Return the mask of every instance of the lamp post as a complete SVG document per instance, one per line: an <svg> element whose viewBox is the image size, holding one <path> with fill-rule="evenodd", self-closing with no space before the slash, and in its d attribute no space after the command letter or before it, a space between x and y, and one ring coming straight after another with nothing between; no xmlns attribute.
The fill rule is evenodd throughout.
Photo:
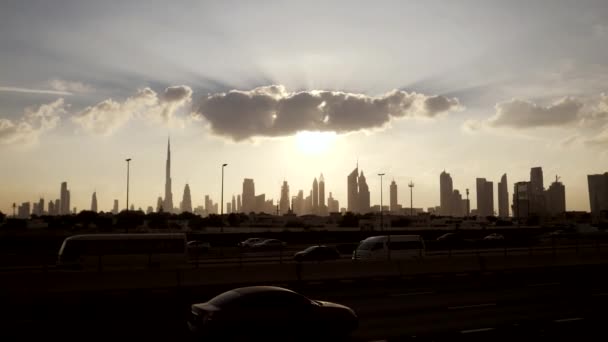
<svg viewBox="0 0 608 342"><path fill-rule="evenodd" d="M127 183L126 202L126 210L129 211L129 187L130 169L130 161L132 160L131 158L127 158L125 161L127 162Z"/></svg>
<svg viewBox="0 0 608 342"><path fill-rule="evenodd" d="M469 194L469 190L467 187L466 192L467 200L466 217L468 218L470 213L470 209Z"/></svg>
<svg viewBox="0 0 608 342"><path fill-rule="evenodd" d="M379 173L378 176L380 176L380 188L381 192L380 205L380 217L381 228L382 232L384 230L383 219L383 186L382 177L386 174L382 173Z"/></svg>
<svg viewBox="0 0 608 342"><path fill-rule="evenodd" d="M222 223L221 230L223 233L223 203L224 205L223 199L224 181L224 168L229 164L225 163L223 163L221 169L222 173L221 186L221 201L220 205L221 209L220 215L220 219Z"/></svg>
<svg viewBox="0 0 608 342"><path fill-rule="evenodd" d="M411 180L409 184L408 185L408 186L410 189L410 216L413 216L413 190L414 184Z"/></svg>

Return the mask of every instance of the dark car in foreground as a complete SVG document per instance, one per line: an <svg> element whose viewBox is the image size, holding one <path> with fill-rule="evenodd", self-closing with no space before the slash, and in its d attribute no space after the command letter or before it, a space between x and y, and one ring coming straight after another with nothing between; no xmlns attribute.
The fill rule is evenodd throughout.
<svg viewBox="0 0 608 342"><path fill-rule="evenodd" d="M340 254L336 248L328 246L322 245L318 245L309 247L304 250L297 252L294 256L294 260L298 262L307 261L318 261L335 260L340 258Z"/></svg>
<svg viewBox="0 0 608 342"><path fill-rule="evenodd" d="M358 317L352 309L336 303L313 300L288 289L270 286L254 286L234 289L223 293L206 302L192 305L188 325L192 333L197 337L215 340L313 340L324 340L348 337L358 326Z"/></svg>

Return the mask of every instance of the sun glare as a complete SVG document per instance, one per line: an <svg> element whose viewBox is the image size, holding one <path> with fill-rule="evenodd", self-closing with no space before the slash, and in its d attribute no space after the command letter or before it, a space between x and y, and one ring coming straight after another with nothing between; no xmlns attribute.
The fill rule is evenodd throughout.
<svg viewBox="0 0 608 342"><path fill-rule="evenodd" d="M336 139L336 132L318 132L304 131L296 134L295 139L297 148L303 153L312 154L321 154L327 152L332 146Z"/></svg>

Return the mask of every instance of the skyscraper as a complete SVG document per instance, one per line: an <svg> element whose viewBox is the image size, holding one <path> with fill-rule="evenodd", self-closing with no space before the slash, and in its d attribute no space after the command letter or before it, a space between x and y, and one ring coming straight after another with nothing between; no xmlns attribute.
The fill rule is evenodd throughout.
<svg viewBox="0 0 608 342"><path fill-rule="evenodd" d="M512 207L514 217L519 219L522 218L527 218L530 214L530 195L532 187L531 182L518 182L514 184L513 202Z"/></svg>
<svg viewBox="0 0 608 342"><path fill-rule="evenodd" d="M389 209L391 213L395 213L399 210L397 208L398 204L397 189L397 185L396 183L393 179L390 185L390 205Z"/></svg>
<svg viewBox="0 0 608 342"><path fill-rule="evenodd" d="M451 177L449 173L443 171L440 175L440 215L449 216L453 215L451 206L452 202L453 194L453 182Z"/></svg>
<svg viewBox="0 0 608 342"><path fill-rule="evenodd" d="M359 205L358 206L359 212L364 214L370 212L370 193L369 188L366 182L366 179L362 170L358 179L359 192L358 190L359 201Z"/></svg>
<svg viewBox="0 0 608 342"><path fill-rule="evenodd" d="M358 204L359 206L359 201L358 184L357 180L358 176L358 166L347 176L347 209L349 212L358 213L359 211Z"/></svg>
<svg viewBox="0 0 608 342"><path fill-rule="evenodd" d="M319 210L319 214L323 216L327 215L327 204L325 198L325 186L324 177L322 173L321 174L319 179L318 190L318 194L319 198L318 201Z"/></svg>
<svg viewBox="0 0 608 342"><path fill-rule="evenodd" d="M339 202L335 199L333 197L331 192L329 193L328 204L328 211L331 213L339 212Z"/></svg>
<svg viewBox="0 0 608 342"><path fill-rule="evenodd" d="M493 182L488 181L484 178L477 178L476 181L477 203L477 215L483 217L490 216L494 216L493 188Z"/></svg>
<svg viewBox="0 0 608 342"><path fill-rule="evenodd" d="M281 189L281 195L279 203L280 211L283 215L289 212L290 208L289 186L287 182L288 181L284 181L282 186Z"/></svg>
<svg viewBox="0 0 608 342"><path fill-rule="evenodd" d="M113 214L117 214L119 210L119 203L118 199L115 199L114 202L112 212Z"/></svg>
<svg viewBox="0 0 608 342"><path fill-rule="evenodd" d="M588 175L588 187L590 206L592 216L595 220L600 217L602 211L608 211L608 171L603 174Z"/></svg>
<svg viewBox="0 0 608 342"><path fill-rule="evenodd" d="M45 214L44 205L45 207L45 202L43 198L40 198L38 204L38 215L40 216Z"/></svg>
<svg viewBox="0 0 608 342"><path fill-rule="evenodd" d="M242 191L242 212L248 214L253 211L256 211L256 207L255 190L254 180L252 179L245 178L243 182Z"/></svg>
<svg viewBox="0 0 608 342"><path fill-rule="evenodd" d="M70 196L69 191L67 188L67 182L63 182L61 183L60 196L60 203L61 205L59 215L66 215L70 214Z"/></svg>
<svg viewBox="0 0 608 342"><path fill-rule="evenodd" d="M161 196L159 196L157 200L157 204L156 209L157 212L164 212L164 205L163 200Z"/></svg>
<svg viewBox="0 0 608 342"><path fill-rule="evenodd" d="M232 209L231 213L235 213L239 212L237 210L236 200L234 195L232 195L231 205Z"/></svg>
<svg viewBox="0 0 608 342"><path fill-rule="evenodd" d="M498 201L499 217L504 218L509 217L509 199L508 190L507 175L503 174L499 183L498 184Z"/></svg>
<svg viewBox="0 0 608 342"><path fill-rule="evenodd" d="M295 200L295 205L294 210L298 215L302 215L305 214L305 201L303 193L303 190L299 190L298 193L298 194Z"/></svg>
<svg viewBox="0 0 608 342"><path fill-rule="evenodd" d="M239 212L243 212L242 209L241 194L237 195L237 207L236 212L241 213Z"/></svg>
<svg viewBox="0 0 608 342"><path fill-rule="evenodd" d="M181 209L180 207L181 212L192 212L192 205L191 194L190 189L188 184L186 184L184 189L183 196L181 204Z"/></svg>
<svg viewBox="0 0 608 342"><path fill-rule="evenodd" d="M54 210L54 215L61 215L61 201L60 199L56 199L55 201Z"/></svg>
<svg viewBox="0 0 608 342"><path fill-rule="evenodd" d="M48 215L55 215L54 206L54 205L53 201L49 201L48 206Z"/></svg>
<svg viewBox="0 0 608 342"><path fill-rule="evenodd" d="M543 172L541 167L532 167L530 173L530 189L529 198L530 212L531 214L542 215L546 214L546 200L544 192Z"/></svg>
<svg viewBox="0 0 608 342"><path fill-rule="evenodd" d="M565 186L560 182L558 177L556 175L556 180L549 187L545 192L546 197L547 213L551 216L556 216L562 214L566 211Z"/></svg>
<svg viewBox="0 0 608 342"><path fill-rule="evenodd" d="M312 186L312 209L311 207L312 214L318 215L319 213L319 191L317 179L315 177Z"/></svg>
<svg viewBox="0 0 608 342"><path fill-rule="evenodd" d="M168 139L167 151L166 168L165 190L165 194L163 206L164 211L169 213L173 212L174 207L173 204L172 191L171 168L171 160L170 143L170 139Z"/></svg>
<svg viewBox="0 0 608 342"><path fill-rule="evenodd" d="M466 198L463 202L462 196L459 190L455 189L453 190L452 199L450 205L452 213L451 215L457 217L461 217L466 216Z"/></svg>
<svg viewBox="0 0 608 342"><path fill-rule="evenodd" d="M92 196L91 205L91 211L96 212L98 211L98 206L97 201L96 192L93 192Z"/></svg>

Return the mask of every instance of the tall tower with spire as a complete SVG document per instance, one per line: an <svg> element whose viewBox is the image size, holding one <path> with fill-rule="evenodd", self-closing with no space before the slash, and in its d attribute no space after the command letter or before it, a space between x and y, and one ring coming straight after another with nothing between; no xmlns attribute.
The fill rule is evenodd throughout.
<svg viewBox="0 0 608 342"><path fill-rule="evenodd" d="M96 212L97 212L98 208L98 206L96 192L93 192L92 196L91 205L91 211Z"/></svg>
<svg viewBox="0 0 608 342"><path fill-rule="evenodd" d="M163 207L164 211L169 212L173 212L173 208L174 208L173 204L172 195L171 169L171 161L170 142L170 138L168 138L167 156L166 165L165 193Z"/></svg>

